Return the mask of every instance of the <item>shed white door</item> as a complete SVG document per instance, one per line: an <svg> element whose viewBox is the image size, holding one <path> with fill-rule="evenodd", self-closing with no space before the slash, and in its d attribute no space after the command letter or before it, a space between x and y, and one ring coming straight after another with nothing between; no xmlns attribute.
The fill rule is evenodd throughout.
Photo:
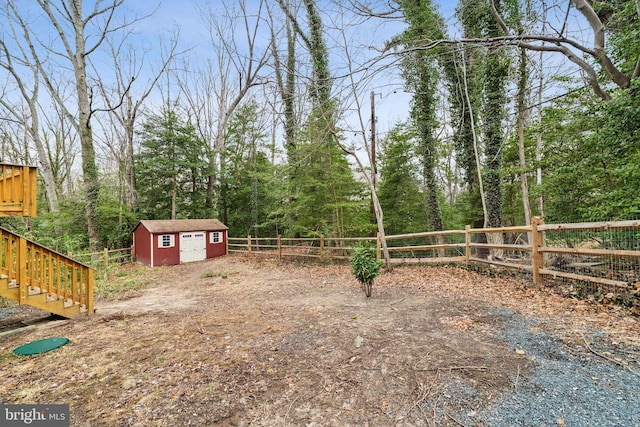
<svg viewBox="0 0 640 427"><path fill-rule="evenodd" d="M206 259L206 232L189 232L187 233L180 233L180 262L183 263L197 261Z"/></svg>

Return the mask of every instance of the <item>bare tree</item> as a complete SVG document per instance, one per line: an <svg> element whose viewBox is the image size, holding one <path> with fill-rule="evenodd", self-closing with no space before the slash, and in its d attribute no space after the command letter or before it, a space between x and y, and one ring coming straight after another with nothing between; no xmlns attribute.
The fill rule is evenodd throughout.
<svg viewBox="0 0 640 427"><path fill-rule="evenodd" d="M109 123L109 129L105 130L104 134L114 136L109 140L105 141L110 154L116 160L121 184L121 205L126 207L133 212L137 206L137 195L133 162L134 150L135 128L145 102L157 85L160 78L167 72L174 61L182 52L177 51L179 31L177 30L169 36L167 43L161 38L158 44L161 49L161 56L155 66L149 66L147 56L149 49L142 47L136 47L126 43L126 37L116 44L111 39L107 41L115 75L115 86L107 86L101 79L95 82L100 92L108 111Z"/></svg>
<svg viewBox="0 0 640 427"><path fill-rule="evenodd" d="M295 137L295 132L297 124L295 95L296 87L296 51L297 33L294 29L292 20L287 16L284 24L286 33L286 53L283 59L278 48L279 33L276 28L272 12L268 7L269 14L271 35L271 47L273 58L274 71L277 89L284 107L283 112L284 119L285 147L290 163L296 163L292 156L294 155L296 146ZM283 5L288 9L291 7L288 3Z"/></svg>
<svg viewBox="0 0 640 427"><path fill-rule="evenodd" d="M601 83L598 74L603 74L618 87L627 88L633 78L640 76L640 56L634 70L628 75L622 72L607 53L605 39L605 25L601 18L595 10L591 1L585 0L571 0L567 8L573 5L576 9L589 24L592 35L592 45L590 46L585 42L568 35L568 20L570 15L568 9L560 29L548 34L543 33L537 34L530 33L514 34L494 6L493 0L489 0L491 12L505 35L477 41L492 43L505 43L529 50L548 52L558 52L575 64L583 71L586 82L601 99L610 100L611 96ZM584 56L591 57L593 61L585 60ZM594 68L594 63L599 64L599 69ZM550 25L542 28L555 28Z"/></svg>
<svg viewBox="0 0 640 427"><path fill-rule="evenodd" d="M58 194L62 198L77 191L77 177L74 172L74 165L79 154L78 141L78 136L73 123L71 123L62 111L58 104L53 103L45 115L43 114L42 138L45 143L46 154L51 167ZM66 93L68 88L62 83L58 85L59 89L59 93ZM66 94L65 98L70 95Z"/></svg>
<svg viewBox="0 0 640 427"><path fill-rule="evenodd" d="M212 212L214 205L214 192L218 168L217 162L219 155L224 149L224 132L232 115L253 87L264 83L261 73L269 58L269 48L261 45L261 31L265 23L263 15L266 11L264 0L252 6L245 0L238 0L236 10L226 2L219 3L221 10L201 9L202 15L208 27L212 59L203 64L184 64L184 69L174 74L182 94L186 100L188 113L195 125L200 137L210 145L209 156L209 169L207 191L207 207Z"/></svg>
<svg viewBox="0 0 640 427"><path fill-rule="evenodd" d="M14 0L7 0L6 4L14 23L21 29L24 39L23 47L35 66L53 101L59 105L67 118L73 122L80 139L84 188L86 195L86 212L89 249L95 250L99 241L99 233L97 225L97 203L99 188L98 169L96 163L93 131L91 120L96 108L92 105L93 93L88 83L87 59L99 49L110 34L122 29L132 23L115 24L114 19L116 11L125 0L111 0L105 5L103 0L96 0L91 10L85 15L82 0L35 0L44 15L44 21L54 33L56 37L45 44L39 36L39 31L47 31L43 25L30 25L28 12L19 10L19 3ZM73 103L69 102L61 97L53 77L66 68L71 68L76 96Z"/></svg>
<svg viewBox="0 0 640 427"><path fill-rule="evenodd" d="M335 138L339 145L343 150L354 158L366 181L370 191L376 223L385 265L388 271L392 270L391 260L387 244L386 233L384 227L384 213L377 195L376 184L376 174L375 159L371 157L371 175L368 174L363 163L358 156L355 150L346 149L343 145L339 143L339 139ZM373 153L375 149L368 144L366 133L366 123L361 113L362 110L359 96L357 83L353 77L353 74L350 74L354 99L358 107L358 123L360 124L362 140L363 145L367 153ZM376 117L372 114L370 126L375 130L375 123ZM375 144L375 132L372 130L372 144ZM351 63L351 58L348 54L347 57L350 65ZM372 95L371 100L372 104L374 99ZM345 46L349 45L345 43Z"/></svg>
<svg viewBox="0 0 640 427"><path fill-rule="evenodd" d="M527 97L528 79L528 71L527 67L528 59L526 50L521 48L520 50L518 72L518 81L517 85L518 89L517 98L517 123L518 151L520 174L522 196L523 212L526 226L531 224L531 211L530 207L528 185L526 169L525 146L525 136L524 134L525 124L529 117L529 109L526 108L525 103ZM532 239L528 237L528 243Z"/></svg>
<svg viewBox="0 0 640 427"><path fill-rule="evenodd" d="M10 96L1 96L0 104L14 121L22 123L25 130L33 142L38 155L39 171L43 180L46 198L51 211L57 211L58 198L56 184L42 138L40 132L40 118L38 106L40 95L40 70L38 66L32 59L29 52L19 43L23 39L18 32L26 33L27 28L21 25L15 26L14 14L15 10L11 2L5 6L4 13L8 26L8 32L17 47L13 53L4 39L0 39L0 68L4 69L13 81L24 103L13 104ZM23 161L28 163L25 157Z"/></svg>

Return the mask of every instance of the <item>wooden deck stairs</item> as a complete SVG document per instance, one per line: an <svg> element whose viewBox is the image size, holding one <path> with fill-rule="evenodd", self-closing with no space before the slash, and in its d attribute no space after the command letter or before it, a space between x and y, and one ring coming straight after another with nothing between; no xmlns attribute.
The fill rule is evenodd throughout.
<svg viewBox="0 0 640 427"><path fill-rule="evenodd" d="M70 258L51 250L0 227L0 296L17 302L21 305L29 305L64 317L73 318L83 315L93 314L94 310L93 293L93 269Z"/></svg>
<svg viewBox="0 0 640 427"><path fill-rule="evenodd" d="M28 305L69 318L73 318L94 313L93 291L93 269L85 265L5 229L0 227L0 296L17 302L21 305ZM15 216L32 217L36 215L36 197L37 171L36 167L7 164L0 164L0 216Z"/></svg>

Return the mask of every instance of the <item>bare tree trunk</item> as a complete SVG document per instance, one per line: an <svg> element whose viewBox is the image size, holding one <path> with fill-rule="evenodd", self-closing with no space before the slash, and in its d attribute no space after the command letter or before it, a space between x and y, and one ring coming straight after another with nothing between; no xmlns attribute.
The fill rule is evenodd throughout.
<svg viewBox="0 0 640 427"><path fill-rule="evenodd" d="M470 122L473 140L474 154L476 163L478 186L482 205L484 221L484 227L488 227L488 215L486 202L486 198L484 192L481 163L478 147L478 139L476 129L472 103L471 102L468 88L468 84L466 70L466 60L464 56L464 49L462 49L463 55L462 59L463 81L465 99L469 109Z"/></svg>
<svg viewBox="0 0 640 427"><path fill-rule="evenodd" d="M90 250L94 251L99 241L99 233L97 225L97 201L99 190L98 172L95 160L95 153L91 123L92 114L89 88L87 82L87 57L99 47L109 34L117 29L112 26L112 18L116 10L125 0L114 0L105 7L100 0L95 2L93 10L84 19L82 8L83 4L82 0L62 0L60 4L54 4L47 0L36 0L41 9L45 12L48 21L53 27L61 47L59 51L47 48L47 56L38 55L30 32L36 30L19 15L16 2L8 1L8 7L14 12L23 32L26 43L25 51L29 51L34 63L52 98L60 107L66 117L75 124L81 143L83 177L86 196L86 216ZM77 104L68 109L65 98L59 93L52 74L45 67L43 62L51 57L66 59L73 70ZM98 30L93 46L86 47L87 36L85 30L94 23L98 26ZM105 18L102 23L95 22L100 18Z"/></svg>
<svg viewBox="0 0 640 427"><path fill-rule="evenodd" d="M539 59L540 75L537 97L537 102L538 106L537 111L538 131L536 137L536 184L539 190L542 184L542 170L540 165L542 158L542 137L541 133L542 121L542 103L543 81L542 51L541 50ZM538 216L544 219L544 199L541 193L538 199Z"/></svg>
<svg viewBox="0 0 640 427"><path fill-rule="evenodd" d="M385 265L386 271L392 271L393 267L391 261L389 250L387 245L383 211L377 195L376 182L376 174L375 161L372 155L371 159L372 167L371 174L367 173L366 169L362 162L355 152L356 151L349 150L340 143L340 140L334 133L333 138L339 148L355 159L368 185L372 200L372 204ZM372 104L372 114L371 119L372 123L372 147L369 146L365 130L366 129L365 122L362 115L362 109L360 99L358 95L357 83L352 72L349 76L351 82L350 89L354 97L357 109L363 144L367 153L372 153L374 149L373 144L375 144L375 109ZM351 56L347 50L347 60L350 70L354 69ZM371 102L373 105L375 95L371 92ZM344 38L344 46L350 46Z"/></svg>
<svg viewBox="0 0 640 427"><path fill-rule="evenodd" d="M82 164L83 178L86 195L86 217L90 251L98 250L99 234L97 224L97 203L100 187L98 177L98 172L95 157L95 150L93 142L93 137L90 120L91 116L91 108L88 93L86 70L86 65L84 53L84 37L81 33L76 39L76 45L79 49L76 58L76 65L74 68L76 78L80 139L82 158Z"/></svg>
<svg viewBox="0 0 640 427"><path fill-rule="evenodd" d="M528 77L527 68L527 59L526 50L520 49L519 77L518 84L517 107L518 111L517 131L518 137L518 150L522 196L522 200L525 223L527 226L531 224L531 216L526 169L524 129L528 111L525 106L527 81ZM531 243L531 236L528 234L528 243Z"/></svg>
<svg viewBox="0 0 640 427"><path fill-rule="evenodd" d="M39 71L37 66L31 63L30 59L24 55L19 59L22 63L27 64L32 74L33 86L29 92L25 80L20 72L14 67L13 60L13 56L4 41L0 38L0 49L4 55L0 55L0 68L5 69L14 80L18 88L21 95L27 104L29 113L24 112L21 114L16 107L9 104L8 100L0 97L0 104L13 116L15 120L22 123L25 129L25 136L28 134L34 143L38 155L39 167L39 172L43 179L45 191L45 195L49 205L49 209L53 212L57 212L58 196L56 182L52 170L40 133L40 128L38 107L39 95ZM15 43L20 43L16 39ZM25 158L24 162L28 163Z"/></svg>
<svg viewBox="0 0 640 427"><path fill-rule="evenodd" d="M261 84L260 74L267 61L269 48L262 47L260 40L262 18L254 19L245 0L237 2L239 13L231 19L227 15L223 21L215 11L202 9L202 14L209 26L209 40L212 50L213 60L203 69L197 70L192 81L185 77L178 77L178 84L189 105L189 113L196 125L199 136L209 144L206 208L213 215L215 200L215 188L219 178L219 158L225 148L224 133L233 114L252 89ZM260 0L257 5L258 9L257 13L260 17L264 12L265 2ZM220 6L228 10L228 5L223 1ZM231 10L226 11L231 14Z"/></svg>
<svg viewBox="0 0 640 427"><path fill-rule="evenodd" d="M374 208L381 245L381 247L387 271L391 271L393 267L392 268L391 260L386 240L386 235L384 229L384 221L383 212L379 201L374 183L360 159L355 152L349 150L341 144L337 135L333 134L333 138L337 145L346 153L352 156L356 161L369 187L371 193L372 201Z"/></svg>

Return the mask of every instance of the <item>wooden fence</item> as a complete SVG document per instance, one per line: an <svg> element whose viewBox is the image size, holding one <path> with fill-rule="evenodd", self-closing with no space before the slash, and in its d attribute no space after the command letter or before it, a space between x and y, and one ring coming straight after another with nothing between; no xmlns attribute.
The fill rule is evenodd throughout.
<svg viewBox="0 0 640 427"><path fill-rule="evenodd" d="M534 284L564 285L569 284L574 292L587 294L604 290L608 292L625 293L634 298L633 304L640 304L640 220L560 224L544 224L540 218L533 218L531 225L494 228L473 228L468 225L465 229L386 236L392 264L447 264L486 265L490 268L502 268L521 272L530 276ZM259 238L249 236L241 238L228 237L228 252L256 256L269 256L279 258L311 258L329 260L347 260L355 242L368 241L377 247L378 258L381 258L380 240L375 237L349 238L287 238L283 237ZM94 266L133 261L131 247L76 255L72 257Z"/></svg>
<svg viewBox="0 0 640 427"><path fill-rule="evenodd" d="M520 271L531 275L534 284L554 283L570 281L581 286L612 289L616 292L625 291L635 294L640 292L640 221L621 221L563 224L544 224L540 218L533 218L531 226L518 226L495 228L473 228L468 226L463 230L452 230L387 236L386 239L392 263L438 263L463 263L468 265L478 263ZM244 253L251 256L266 255L281 259L289 257L327 259L347 259L355 241L369 241L376 246L379 259L381 255L380 238L284 238L280 236L273 238L259 238L248 236L244 238L228 238L229 253Z"/></svg>
<svg viewBox="0 0 640 427"><path fill-rule="evenodd" d="M114 249L108 249L106 248L101 251L89 253L85 253L73 254L72 252L68 252L68 256L86 264L96 267L103 266L107 266L110 264L125 264L133 261L133 247L128 248Z"/></svg>

